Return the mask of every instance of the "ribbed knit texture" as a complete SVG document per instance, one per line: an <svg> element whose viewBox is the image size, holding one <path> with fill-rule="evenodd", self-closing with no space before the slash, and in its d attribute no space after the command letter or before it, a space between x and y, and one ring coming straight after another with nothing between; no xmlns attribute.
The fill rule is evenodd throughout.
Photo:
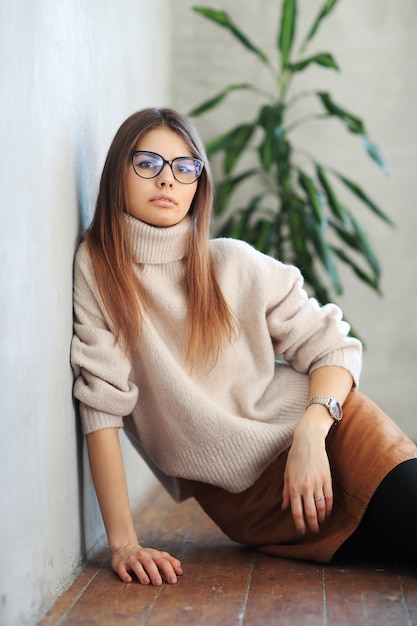
<svg viewBox="0 0 417 626"><path fill-rule="evenodd" d="M238 339L232 344L226 344L217 365L211 371L195 370L191 375L185 360L187 345L187 298L185 268L190 222L188 218L172 228L155 228L131 217L127 217L132 233L137 274L147 293L148 309L139 349L127 357L119 345L115 345L111 324L98 292L86 246L82 243L76 257L74 294L75 328L71 357L75 375L74 395L79 399L84 434L106 427L124 427L132 442L160 480L177 500L187 496L177 478L193 479L219 486L232 492L243 491L255 481L276 455L290 445L295 427L303 412L309 397L309 373L320 366L335 365L349 369L357 385L361 361L361 343L347 336L349 326L341 320L341 310L333 304L321 307L304 292L300 272L256 251L244 242L224 239L211 240L210 247L217 267L221 288L240 325ZM285 362L277 361L276 355L282 355Z"/></svg>

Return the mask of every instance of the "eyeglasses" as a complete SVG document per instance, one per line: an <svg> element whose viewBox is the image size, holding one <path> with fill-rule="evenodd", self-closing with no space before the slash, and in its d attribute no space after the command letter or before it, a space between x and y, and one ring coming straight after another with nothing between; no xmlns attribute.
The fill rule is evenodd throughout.
<svg viewBox="0 0 417 626"><path fill-rule="evenodd" d="M171 160L167 160L157 153L146 151L132 151L130 155L132 162L133 169L138 176L145 179L150 179L154 178L160 174L166 164L170 166L173 175L176 180L183 184L192 184L198 179L202 172L204 167L204 162L196 158L190 157L177 157Z"/></svg>

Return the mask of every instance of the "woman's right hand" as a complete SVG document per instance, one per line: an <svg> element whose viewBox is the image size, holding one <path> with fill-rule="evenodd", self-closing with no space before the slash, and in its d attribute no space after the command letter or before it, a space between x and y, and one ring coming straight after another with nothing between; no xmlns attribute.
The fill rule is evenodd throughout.
<svg viewBox="0 0 417 626"><path fill-rule="evenodd" d="M157 586L162 585L162 574L168 584L175 584L178 576L183 574L180 561L172 556L166 551L161 551L151 548L144 548L138 544L128 544L113 552L112 557L112 568L119 576L123 582L129 583L133 580L131 574L134 573L137 577L140 583L146 585L151 584Z"/></svg>

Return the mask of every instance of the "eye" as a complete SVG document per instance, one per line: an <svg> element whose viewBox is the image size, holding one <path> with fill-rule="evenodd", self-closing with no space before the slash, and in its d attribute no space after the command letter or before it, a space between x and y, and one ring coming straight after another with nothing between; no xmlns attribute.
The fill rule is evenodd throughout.
<svg viewBox="0 0 417 626"><path fill-rule="evenodd" d="M198 171L197 168L197 164L198 162L193 159L183 158L179 158L174 160L175 169L178 173L186 175L190 174L190 175L196 176Z"/></svg>
<svg viewBox="0 0 417 626"><path fill-rule="evenodd" d="M177 171L181 173L195 173L195 168L194 163L190 162L182 162L177 164Z"/></svg>
<svg viewBox="0 0 417 626"><path fill-rule="evenodd" d="M160 167L160 163L158 159L153 157L149 157L149 155L145 155L137 154L134 160L135 167L145 170L148 169L156 169Z"/></svg>
<svg viewBox="0 0 417 626"><path fill-rule="evenodd" d="M144 151L140 151L133 154L133 166L136 174L143 178L153 178L157 176L161 170L163 166L163 159L158 154L151 152Z"/></svg>
<svg viewBox="0 0 417 626"><path fill-rule="evenodd" d="M147 160L142 160L138 162L137 166L142 169L149 169L154 168L156 167L154 162Z"/></svg>

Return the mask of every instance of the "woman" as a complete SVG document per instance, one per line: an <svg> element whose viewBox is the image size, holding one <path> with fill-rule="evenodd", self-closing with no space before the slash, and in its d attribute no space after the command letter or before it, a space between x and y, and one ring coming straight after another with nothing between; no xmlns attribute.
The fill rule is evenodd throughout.
<svg viewBox="0 0 417 626"><path fill-rule="evenodd" d="M411 498L400 494L417 488L417 448L379 408L356 390L361 362L361 343L347 335L349 329L336 305L320 306L304 292L300 271L259 253L241 241L209 238L213 185L203 143L188 120L171 109L145 109L129 117L120 127L110 147L102 175L94 219L76 256L74 293L75 331L72 346L72 362L76 376L74 393L79 402L93 478L109 542L113 568L124 582L131 582L134 573L142 584L175 583L182 571L180 562L170 554L140 545L134 529L118 435L121 426L154 473L177 501L194 496L208 514L232 539L278 556L329 562L337 552L371 524L371 533L389 533L388 542L401 552L404 526L387 527L379 506L385 506L387 493L400 515ZM410 534L417 523L416 499L413 495Z"/></svg>

